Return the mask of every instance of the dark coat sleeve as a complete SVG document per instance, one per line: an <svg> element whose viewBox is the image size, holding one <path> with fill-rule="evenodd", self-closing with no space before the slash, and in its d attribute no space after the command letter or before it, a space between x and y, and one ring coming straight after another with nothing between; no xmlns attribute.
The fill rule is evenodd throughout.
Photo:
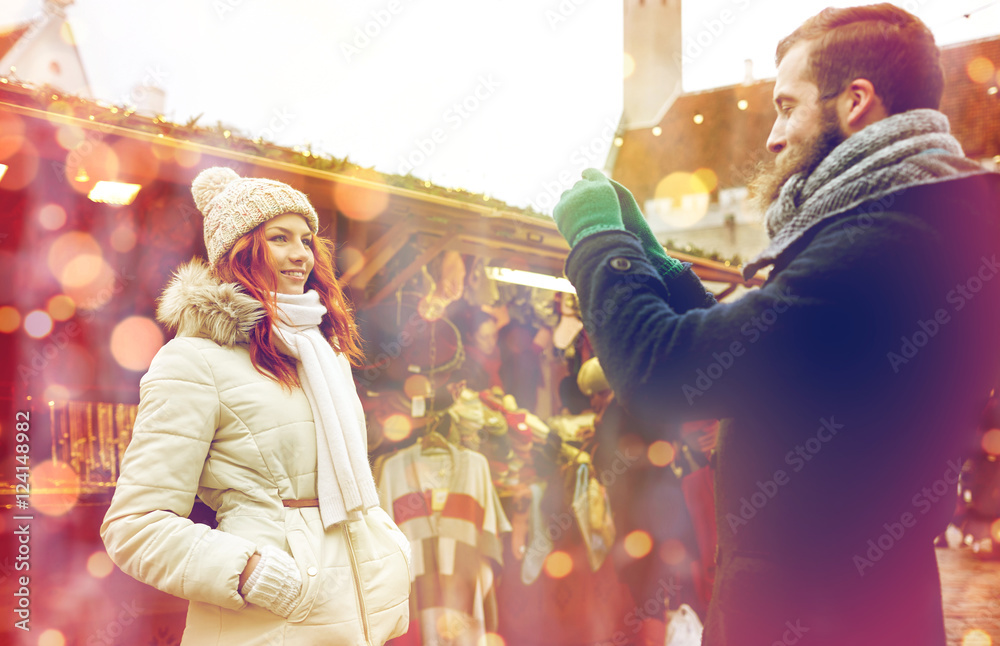
<svg viewBox="0 0 1000 646"><path fill-rule="evenodd" d="M735 302L684 310L691 301L680 296L698 292L690 282L680 286L664 282L645 257L637 238L625 232L607 232L587 237L575 246L567 261L567 274L578 291L585 326L616 395L630 412L649 421L672 417L676 420L733 417L750 406L761 406L783 394L811 393L831 385L820 380L850 380L874 366L884 369L892 335L901 327L887 304L899 296L900 276L918 270L933 248L934 234L924 223L900 213L885 213L873 218L866 213L863 228L851 216L821 228L802 251L761 288L750 292ZM891 251L895 270L885 271L887 249Z"/></svg>

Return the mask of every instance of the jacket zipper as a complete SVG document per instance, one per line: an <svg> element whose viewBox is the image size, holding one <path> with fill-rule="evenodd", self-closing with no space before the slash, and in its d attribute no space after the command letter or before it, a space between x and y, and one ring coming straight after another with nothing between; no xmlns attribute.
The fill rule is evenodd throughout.
<svg viewBox="0 0 1000 646"><path fill-rule="evenodd" d="M350 533L347 526L347 522L342 524L350 556L352 568L355 579L355 587L357 591L365 640L367 644L371 645L370 630L361 579L356 557Z"/></svg>

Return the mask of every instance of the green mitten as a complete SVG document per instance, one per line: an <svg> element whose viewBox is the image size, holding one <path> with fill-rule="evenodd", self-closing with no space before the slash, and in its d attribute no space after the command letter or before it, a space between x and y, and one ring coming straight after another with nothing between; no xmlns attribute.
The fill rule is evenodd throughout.
<svg viewBox="0 0 1000 646"><path fill-rule="evenodd" d="M666 279L680 274L684 268L681 262L667 255L662 245L658 242L648 225L632 194L623 186L613 180L608 180L616 192L625 229L634 234L638 237L647 256Z"/></svg>
<svg viewBox="0 0 1000 646"><path fill-rule="evenodd" d="M624 231L625 227L622 221L618 197L610 181L601 171L594 169L585 169L582 174L583 178L571 188L563 193L560 200L554 209L553 214L558 230L572 247L583 238L596 232L613 230Z"/></svg>

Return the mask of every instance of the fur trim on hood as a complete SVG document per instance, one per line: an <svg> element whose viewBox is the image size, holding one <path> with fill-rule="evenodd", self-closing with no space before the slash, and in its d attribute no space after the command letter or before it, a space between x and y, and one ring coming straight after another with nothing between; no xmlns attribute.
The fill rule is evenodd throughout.
<svg viewBox="0 0 1000 646"><path fill-rule="evenodd" d="M179 336L195 336L206 337L221 345L227 346L249 342L249 335L259 320L266 315L266 311L259 301L243 292L242 287L234 283L221 283L202 260L196 259L179 267L161 295L157 310L157 320Z"/></svg>

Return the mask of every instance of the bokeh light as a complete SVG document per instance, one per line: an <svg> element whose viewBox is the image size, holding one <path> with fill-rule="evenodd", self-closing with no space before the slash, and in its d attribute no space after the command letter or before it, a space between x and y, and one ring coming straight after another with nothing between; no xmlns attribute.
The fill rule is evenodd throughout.
<svg viewBox="0 0 1000 646"><path fill-rule="evenodd" d="M712 169L706 168L700 168L693 173L695 181L700 183L704 190L704 192L710 193L716 189L718 185L718 176Z"/></svg>
<svg viewBox="0 0 1000 646"><path fill-rule="evenodd" d="M636 64L635 60L633 56L626 52L623 56L624 61L623 78L629 78L634 72L636 68Z"/></svg>
<svg viewBox="0 0 1000 646"><path fill-rule="evenodd" d="M125 319L116 325L112 333L110 347L112 355L123 368L134 371L146 371L152 359L164 343L162 332L155 322L149 318L138 316L133 316Z"/></svg>
<svg viewBox="0 0 1000 646"><path fill-rule="evenodd" d="M962 640L961 646L992 646L992 638L984 631L980 629L972 629L964 634Z"/></svg>
<svg viewBox="0 0 1000 646"><path fill-rule="evenodd" d="M666 441L659 440L652 443L647 450L647 456L651 464L658 467L664 467L670 464L675 459L675 450L672 444Z"/></svg>
<svg viewBox="0 0 1000 646"><path fill-rule="evenodd" d="M80 479L77 473L65 462L55 462L51 460L47 460L36 465L31 471L31 504L32 508L46 515L53 516L60 516L71 510L77 503L80 493Z"/></svg>
<svg viewBox="0 0 1000 646"><path fill-rule="evenodd" d="M135 247L137 240L136 230L131 225L123 224L119 224L112 232L110 238L110 243L113 249L120 253L127 253Z"/></svg>
<svg viewBox="0 0 1000 646"><path fill-rule="evenodd" d="M353 246L347 245L338 252L338 269L343 273L354 273L361 269L364 261L364 257L362 252Z"/></svg>
<svg viewBox="0 0 1000 646"><path fill-rule="evenodd" d="M112 180L118 176L120 165L117 155L110 146L100 141L90 139L86 139L67 154L66 159L65 176L69 185L77 192L85 195L89 193L96 183L101 180Z"/></svg>
<svg viewBox="0 0 1000 646"><path fill-rule="evenodd" d="M744 111L748 108L748 101L744 99L742 99L738 101L737 106L739 110Z"/></svg>
<svg viewBox="0 0 1000 646"><path fill-rule="evenodd" d="M71 394L68 388L60 384L50 383L44 390L43 396L46 400L54 402L64 402L70 400Z"/></svg>
<svg viewBox="0 0 1000 646"><path fill-rule="evenodd" d="M95 578L101 579L107 577L113 572L114 566L106 551L99 550L94 552L88 557L86 567L89 574Z"/></svg>
<svg viewBox="0 0 1000 646"><path fill-rule="evenodd" d="M403 387L404 392L408 398L421 397L429 397L432 393L430 380L424 375L412 375L405 380Z"/></svg>
<svg viewBox="0 0 1000 646"><path fill-rule="evenodd" d="M62 125L57 128L55 138L60 147L67 151L71 151L83 142L86 138L86 133L83 128L73 125Z"/></svg>
<svg viewBox="0 0 1000 646"><path fill-rule="evenodd" d="M383 188L372 188L344 183L335 183L333 190L334 201L338 210L350 219L361 221L369 221L378 217L386 208L389 202L389 193ZM357 178L380 184L384 182L383 177L377 171L370 170L360 173Z"/></svg>
<svg viewBox="0 0 1000 646"><path fill-rule="evenodd" d="M108 303L115 295L121 291L121 286L118 285L118 277L107 261L102 259L99 264L96 276L92 281L79 287L63 286L67 295L74 299L79 310L94 310L99 309Z"/></svg>
<svg viewBox="0 0 1000 646"><path fill-rule="evenodd" d="M65 265L59 277L60 282L65 289L70 290L88 285L96 280L103 269L104 261L102 256L98 255L82 253L75 256Z"/></svg>
<svg viewBox="0 0 1000 646"><path fill-rule="evenodd" d="M173 161L175 148L163 145L154 145L150 147L153 154L160 162L168 161Z"/></svg>
<svg viewBox="0 0 1000 646"><path fill-rule="evenodd" d="M101 258L103 255L99 244L92 236L86 233L77 231L70 231L61 235L54 241L49 249L47 260L48 267L53 276L62 283L63 281L67 266L74 262L80 256ZM70 281L77 284L74 276L69 276Z"/></svg>
<svg viewBox="0 0 1000 646"><path fill-rule="evenodd" d="M676 539L669 539L660 545L658 551L658 555L663 562L669 565L676 565L682 562L687 555L687 551L682 542Z"/></svg>
<svg viewBox="0 0 1000 646"><path fill-rule="evenodd" d="M387 417L383 423L383 435L388 441L398 442L407 439L413 431L411 419L407 416L402 414L394 414Z"/></svg>
<svg viewBox="0 0 1000 646"><path fill-rule="evenodd" d="M40 158L35 147L30 141L24 141L16 157L8 161L0 160L9 165L9 167L3 177L3 185L6 190L15 191L23 189L35 181L38 171Z"/></svg>
<svg viewBox="0 0 1000 646"><path fill-rule="evenodd" d="M66 639L62 632L56 629L47 629L39 635L38 642L38 646L66 646Z"/></svg>
<svg viewBox="0 0 1000 646"><path fill-rule="evenodd" d="M174 152L174 161L180 166L187 168L192 168L200 163L202 155L200 151L191 149L178 148Z"/></svg>
<svg viewBox="0 0 1000 646"><path fill-rule="evenodd" d="M550 553L547 557L544 563L544 570L549 577L556 579L560 579L569 575L573 569L573 561L571 556L564 551L558 550Z"/></svg>
<svg viewBox="0 0 1000 646"><path fill-rule="evenodd" d="M993 521L991 528L991 536L993 541L1000 544L1000 518Z"/></svg>
<svg viewBox="0 0 1000 646"><path fill-rule="evenodd" d="M76 309L76 305L72 298L64 294L60 294L50 298L46 308L50 316L57 321L66 321L74 316Z"/></svg>
<svg viewBox="0 0 1000 646"><path fill-rule="evenodd" d="M966 71L969 78L976 83L986 83L992 81L996 68L993 62L988 58L980 56L969 61L966 66Z"/></svg>
<svg viewBox="0 0 1000 646"><path fill-rule="evenodd" d="M75 116L75 108L66 101L60 99L56 99L48 103L47 111L54 114L59 114L65 116ZM81 133L84 131L80 128Z"/></svg>
<svg viewBox="0 0 1000 646"><path fill-rule="evenodd" d="M39 209L38 216L38 220L40 225L47 230L54 231L59 229L65 225L67 217L65 209L61 206L57 204L48 204Z"/></svg>
<svg viewBox="0 0 1000 646"><path fill-rule="evenodd" d="M481 636L477 643L477 646L506 646L506 643L502 636L496 633L488 632L485 635Z"/></svg>
<svg viewBox="0 0 1000 646"><path fill-rule="evenodd" d="M655 189L654 196L656 200L670 200L671 207L668 212L661 212L660 216L668 223L676 227L683 228L692 226L702 219L709 209L709 191L702 178L692 173L678 171L671 173L659 181Z"/></svg>
<svg viewBox="0 0 1000 646"><path fill-rule="evenodd" d="M40 339L49 335L53 328L53 322L48 313L41 310L33 310L26 315L24 321L24 328L26 333L33 338Z"/></svg>
<svg viewBox="0 0 1000 646"><path fill-rule="evenodd" d="M122 168L127 169L130 182L149 183L157 178L160 166L160 162L147 143L127 138L122 138L112 146Z"/></svg>
<svg viewBox="0 0 1000 646"><path fill-rule="evenodd" d="M651 551L653 546L653 542L650 534L642 530L634 530L627 535L624 540L624 548L627 554L635 559L641 559L648 555Z"/></svg>
<svg viewBox="0 0 1000 646"><path fill-rule="evenodd" d="M983 436L981 442L982 449L988 454L993 455L1000 455L1000 428L995 428L987 431Z"/></svg>
<svg viewBox="0 0 1000 646"><path fill-rule="evenodd" d="M13 157L22 147L27 141L25 135L26 127L22 118L18 115L8 112L0 112L0 161L4 161Z"/></svg>
<svg viewBox="0 0 1000 646"><path fill-rule="evenodd" d="M21 320L21 316L18 310L11 306L2 306L0 309L0 333L12 333L20 327Z"/></svg>

